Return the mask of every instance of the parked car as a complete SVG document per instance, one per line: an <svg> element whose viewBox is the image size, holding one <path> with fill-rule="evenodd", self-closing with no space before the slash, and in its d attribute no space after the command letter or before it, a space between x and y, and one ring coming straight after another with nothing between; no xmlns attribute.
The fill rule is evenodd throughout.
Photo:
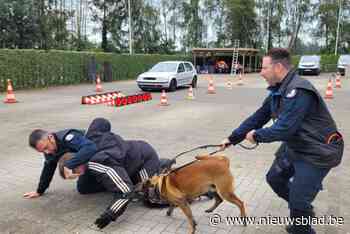
<svg viewBox="0 0 350 234"><path fill-rule="evenodd" d="M139 75L136 81L139 88L143 90L156 89L166 89L170 91L174 91L180 86L191 85L195 88L197 85L197 74L196 70L191 62L185 61L163 61L165 62L160 62L155 65L148 71Z"/></svg>
<svg viewBox="0 0 350 234"><path fill-rule="evenodd" d="M321 70L320 65L320 56L316 55L309 55L307 56L302 56L299 62L299 63L298 67L299 75L308 74L312 74L319 75Z"/></svg>
<svg viewBox="0 0 350 234"><path fill-rule="evenodd" d="M345 71L348 65L349 67L350 63L350 55L340 55L339 59L338 60L337 67L338 73L339 71L341 75L345 75Z"/></svg>

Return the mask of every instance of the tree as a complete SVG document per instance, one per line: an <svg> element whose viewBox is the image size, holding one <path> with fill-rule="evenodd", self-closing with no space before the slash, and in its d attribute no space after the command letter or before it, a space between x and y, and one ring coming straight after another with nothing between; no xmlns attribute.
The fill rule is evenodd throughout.
<svg viewBox="0 0 350 234"><path fill-rule="evenodd" d="M224 2L220 0L215 0L212 4L216 7L212 8L210 4L208 8L213 11L214 16L215 14L214 26L216 30L216 35L217 41L216 39L215 47L224 47L226 43L227 39L227 37L224 29L225 27L226 15L227 15Z"/></svg>
<svg viewBox="0 0 350 234"><path fill-rule="evenodd" d="M92 0L93 7L91 8L92 14L92 20L101 24L101 35L102 41L101 46L104 52L113 50L109 46L107 37L110 32L117 30L113 27L121 27L121 22L126 18L127 8L125 1L121 0Z"/></svg>
<svg viewBox="0 0 350 234"><path fill-rule="evenodd" d="M33 14L33 6L32 1L28 0L19 0L15 1L11 0L4 0L0 2L0 30L1 34L0 39L1 46L7 48L32 48L36 45L36 40L39 34L39 28L37 22L37 18Z"/></svg>
<svg viewBox="0 0 350 234"><path fill-rule="evenodd" d="M190 0L190 3L184 2L183 1L182 8L183 16L184 14L183 20L180 24L180 26L183 30L183 34L182 41L184 49L187 50L194 47L198 47L202 46L202 34L203 22L201 18L200 20L199 13L200 8L199 1L200 0Z"/></svg>
<svg viewBox="0 0 350 234"><path fill-rule="evenodd" d="M161 35L158 25L160 25L160 12L150 5L146 3L145 5L142 1L136 1L139 3L133 5L133 12L137 12L137 14L133 14L133 36L135 51L139 53L155 53L160 51ZM167 43L167 39L165 36L165 43Z"/></svg>
<svg viewBox="0 0 350 234"><path fill-rule="evenodd" d="M310 0L299 0L295 1L287 0L286 3L288 7L286 7L287 11L288 11L287 18L287 33L289 37L288 47L291 51L295 50L296 41L297 41L299 33L301 29L302 25L308 22L312 19L312 12L309 8L313 8Z"/></svg>
<svg viewBox="0 0 350 234"><path fill-rule="evenodd" d="M240 47L255 47L257 41L256 39L258 34L258 30L256 21L255 4L255 0L225 0L225 5L227 9L227 13L225 25L225 30L229 41L229 45L233 46L235 39L240 39Z"/></svg>
<svg viewBox="0 0 350 234"><path fill-rule="evenodd" d="M349 29L350 3L347 1L332 0L330 1L319 1L319 6L316 13L319 19L317 26L315 30L315 35L319 38L323 40L325 44L322 51L326 53L333 53L335 45L337 24L338 18L339 8L339 4L342 3L342 9L340 33L340 37L339 44L341 51L346 51L349 47L349 43L346 43L346 39L349 42L350 33L348 29Z"/></svg>

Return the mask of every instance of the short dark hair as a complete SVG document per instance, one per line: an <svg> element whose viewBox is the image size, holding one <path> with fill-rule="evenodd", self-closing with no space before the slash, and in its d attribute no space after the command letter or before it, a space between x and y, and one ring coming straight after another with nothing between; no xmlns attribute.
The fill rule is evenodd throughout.
<svg viewBox="0 0 350 234"><path fill-rule="evenodd" d="M64 169L64 165L66 161L71 159L73 156L73 154L68 152L61 156L61 157L58 162L59 173L62 178L65 179L67 178L65 178Z"/></svg>
<svg viewBox="0 0 350 234"><path fill-rule="evenodd" d="M286 68L290 68L291 64L291 58L290 53L287 49L283 48L273 48L271 49L270 49L266 55L266 56L271 58L273 64L274 63L280 63Z"/></svg>
<svg viewBox="0 0 350 234"><path fill-rule="evenodd" d="M36 146L38 142L39 141L44 137L48 135L48 132L44 130L40 129L37 129L33 130L29 137L29 144L32 148L36 148Z"/></svg>

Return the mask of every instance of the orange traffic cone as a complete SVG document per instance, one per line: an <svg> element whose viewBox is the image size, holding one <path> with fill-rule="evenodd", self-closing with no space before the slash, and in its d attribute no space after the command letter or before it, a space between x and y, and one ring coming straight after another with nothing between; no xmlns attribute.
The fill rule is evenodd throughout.
<svg viewBox="0 0 350 234"><path fill-rule="evenodd" d="M326 99L333 99L333 95L332 82L331 77L328 82L325 96Z"/></svg>
<svg viewBox="0 0 350 234"><path fill-rule="evenodd" d="M165 91L166 90L162 90L162 92L159 106L168 106L169 105Z"/></svg>
<svg viewBox="0 0 350 234"><path fill-rule="evenodd" d="M242 84L243 86L242 72L241 74L240 72L238 81L237 85L241 86Z"/></svg>
<svg viewBox="0 0 350 234"><path fill-rule="evenodd" d="M97 73L96 78L96 92L102 92L102 87L100 77Z"/></svg>
<svg viewBox="0 0 350 234"><path fill-rule="evenodd" d="M209 82L208 89L207 93L210 94L215 94L215 89L213 79L210 79Z"/></svg>
<svg viewBox="0 0 350 234"><path fill-rule="evenodd" d="M227 87L228 89L232 89L232 83L230 78L228 78L227 81Z"/></svg>
<svg viewBox="0 0 350 234"><path fill-rule="evenodd" d="M14 94L13 89L11 82L11 81L9 78L7 81L7 93L6 97L4 101L4 103L16 103L17 101Z"/></svg>
<svg viewBox="0 0 350 234"><path fill-rule="evenodd" d="M83 104L91 104L91 99L88 97L84 97Z"/></svg>
<svg viewBox="0 0 350 234"><path fill-rule="evenodd" d="M336 74L336 78L335 87L337 88L341 88L340 74L338 73Z"/></svg>
<svg viewBox="0 0 350 234"><path fill-rule="evenodd" d="M191 84L188 91L188 94L187 99L191 100L195 99L193 92L193 89Z"/></svg>
<svg viewBox="0 0 350 234"><path fill-rule="evenodd" d="M115 98L112 98L107 101L107 106L114 106L115 100L114 102Z"/></svg>

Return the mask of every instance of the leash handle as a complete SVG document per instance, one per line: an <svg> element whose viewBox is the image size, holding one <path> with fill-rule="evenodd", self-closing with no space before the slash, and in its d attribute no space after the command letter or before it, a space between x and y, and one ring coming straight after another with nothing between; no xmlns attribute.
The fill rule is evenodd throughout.
<svg viewBox="0 0 350 234"><path fill-rule="evenodd" d="M238 145L244 149L249 150L253 150L258 147L259 144L257 142L252 146L246 146L240 143Z"/></svg>

